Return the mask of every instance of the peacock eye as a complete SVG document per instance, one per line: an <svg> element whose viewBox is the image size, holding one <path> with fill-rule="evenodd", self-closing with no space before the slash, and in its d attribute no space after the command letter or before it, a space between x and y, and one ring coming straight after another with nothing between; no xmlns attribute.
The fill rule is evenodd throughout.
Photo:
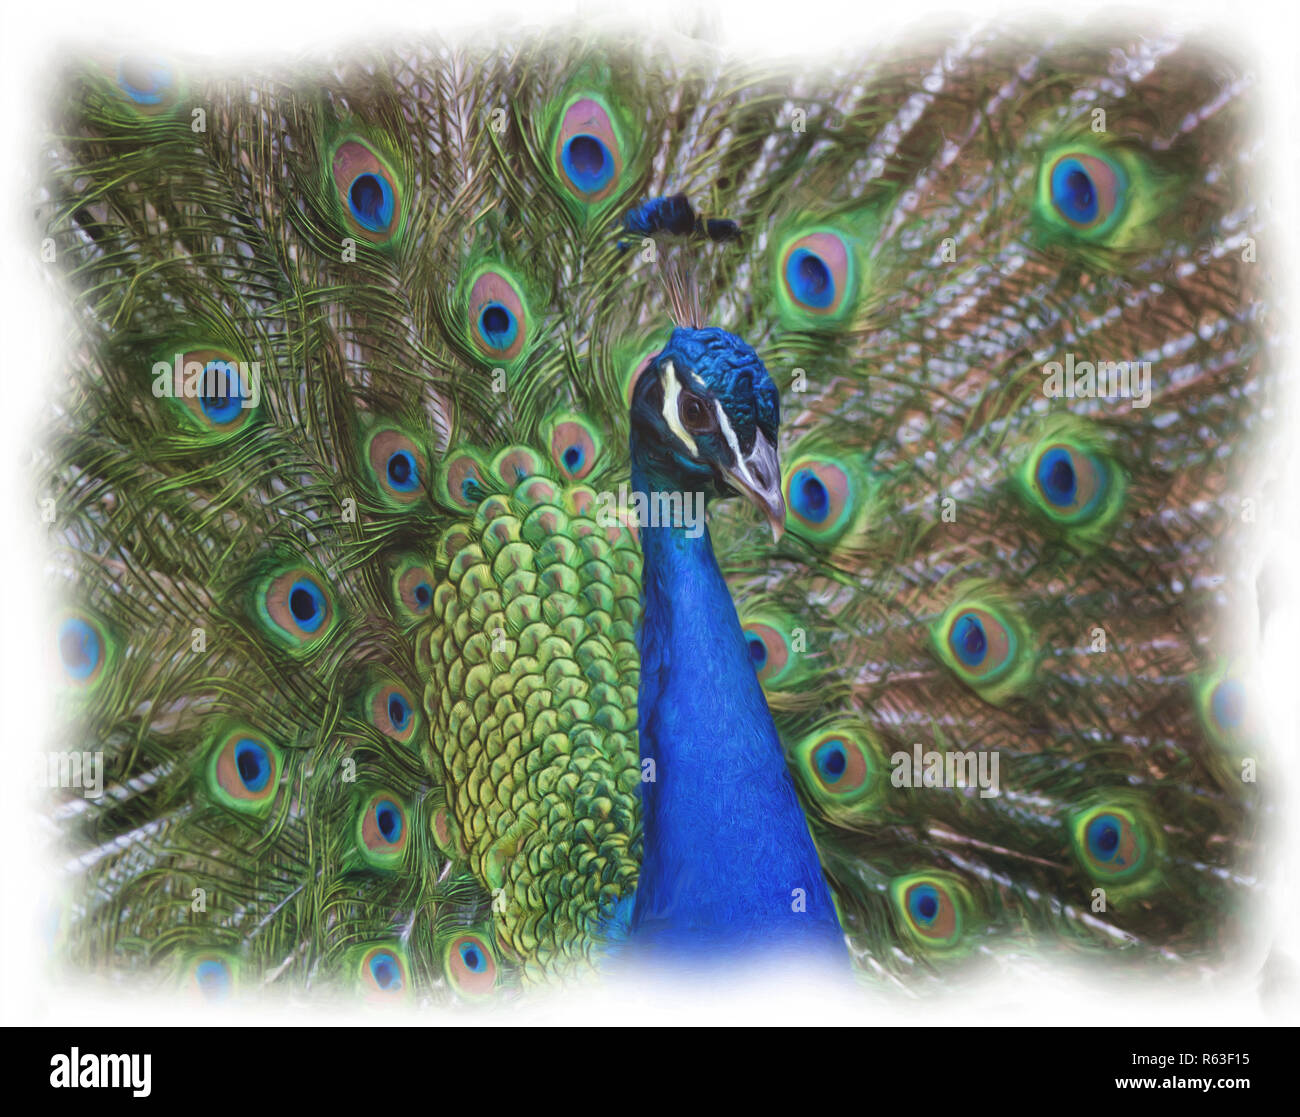
<svg viewBox="0 0 1300 1117"><path fill-rule="evenodd" d="M679 414L683 425L691 434L706 433L715 428L714 416L711 410L701 398L693 394L683 392L679 409Z"/></svg>

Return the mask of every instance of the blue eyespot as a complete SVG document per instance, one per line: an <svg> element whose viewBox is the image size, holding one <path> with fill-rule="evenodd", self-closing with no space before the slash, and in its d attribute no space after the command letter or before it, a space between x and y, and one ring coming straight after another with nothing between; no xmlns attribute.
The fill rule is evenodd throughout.
<svg viewBox="0 0 1300 1117"><path fill-rule="evenodd" d="M392 224L395 205L392 187L381 174L367 172L357 176L352 182L348 192L349 206L354 217L362 227L373 232L382 232Z"/></svg>
<svg viewBox="0 0 1300 1117"><path fill-rule="evenodd" d="M245 738L238 741L235 747L235 766L242 784L250 792L256 793L265 789L272 770L271 760L265 746L251 739Z"/></svg>
<svg viewBox="0 0 1300 1117"><path fill-rule="evenodd" d="M1224 679L1215 689L1211 701L1212 713L1218 725L1225 729L1235 729L1241 726L1245 718L1246 695L1242 683L1236 679Z"/></svg>
<svg viewBox="0 0 1300 1117"><path fill-rule="evenodd" d="M801 468L795 472L790 485L790 491L795 510L801 517L815 524L821 524L830 513L830 497L824 482L811 470Z"/></svg>
<svg viewBox="0 0 1300 1117"><path fill-rule="evenodd" d="M751 635L748 639L748 650L750 660L756 670L761 670L767 662L768 654L766 645L760 637Z"/></svg>
<svg viewBox="0 0 1300 1117"><path fill-rule="evenodd" d="M1051 193L1053 202L1067 219L1077 224L1086 225L1095 220L1099 209L1098 192L1089 173L1077 159L1066 158L1060 160L1052 170L1051 181Z"/></svg>
<svg viewBox="0 0 1300 1117"><path fill-rule="evenodd" d="M299 580L291 587L288 600L289 609L296 622L304 632L311 633L320 627L326 615L326 604L324 596L317 586L306 580Z"/></svg>
<svg viewBox="0 0 1300 1117"><path fill-rule="evenodd" d="M206 364L204 383L205 392L200 399L200 406L204 414L217 425L230 422L238 416L246 395L239 371L227 362L211 361Z"/></svg>
<svg viewBox="0 0 1300 1117"><path fill-rule="evenodd" d="M836 297L835 284L830 268L820 257L806 248L798 248L789 254L786 264L786 283L793 297L806 306L819 310L829 308Z"/></svg>
<svg viewBox="0 0 1300 1117"><path fill-rule="evenodd" d="M394 730L398 732L404 732L411 718L411 708L404 698L400 694L394 693L389 696L387 709L390 722Z"/></svg>
<svg viewBox="0 0 1300 1117"><path fill-rule="evenodd" d="M161 103L173 83L173 75L170 67L161 61L136 58L125 58L120 61L117 72L117 79L119 86L129 99L139 105L156 105Z"/></svg>
<svg viewBox="0 0 1300 1117"><path fill-rule="evenodd" d="M458 952L462 961L471 972L478 973L484 972L487 967L487 962L481 950L475 945L471 943L465 943L460 945Z"/></svg>
<svg viewBox="0 0 1300 1117"><path fill-rule="evenodd" d="M1056 154L1047 170L1047 179L1043 186L1052 215L1066 224L1073 233L1094 240L1103 238L1124 215L1128 179L1123 158L1110 156L1097 148L1080 148Z"/></svg>
<svg viewBox="0 0 1300 1117"><path fill-rule="evenodd" d="M571 473L577 473L582 467L585 461L584 447L575 444L569 447L564 451L562 456L565 468Z"/></svg>
<svg viewBox="0 0 1300 1117"><path fill-rule="evenodd" d="M1121 837L1121 825L1117 819L1107 814L1102 814L1091 821L1087 827L1086 835L1089 851L1098 861L1107 862L1113 859L1120 845Z"/></svg>
<svg viewBox="0 0 1300 1117"><path fill-rule="evenodd" d="M909 912L917 922L926 925L933 923L940 910L940 900L938 892L932 885L922 884L911 889L908 899Z"/></svg>
<svg viewBox="0 0 1300 1117"><path fill-rule="evenodd" d="M576 189L585 194L595 194L602 190L611 180L615 172L615 162L605 143L597 137L585 132L571 137L563 145L561 158L564 172Z"/></svg>
<svg viewBox="0 0 1300 1117"><path fill-rule="evenodd" d="M418 466L414 457L409 451L399 450L389 457L386 467L387 477L392 488L401 492L410 492L417 488L420 482Z"/></svg>
<svg viewBox="0 0 1300 1117"><path fill-rule="evenodd" d="M839 781L843 776L848 766L848 758L843 743L837 740L832 740L822 745L816 752L815 761L819 772L826 783L833 784Z"/></svg>
<svg viewBox="0 0 1300 1117"><path fill-rule="evenodd" d="M401 969L393 955L381 952L372 957L369 964L371 974L378 988L385 991L401 988Z"/></svg>
<svg viewBox="0 0 1300 1117"><path fill-rule="evenodd" d="M418 611L425 611L429 606L431 601L432 591L428 583L422 582L417 584L413 591L413 595Z"/></svg>
<svg viewBox="0 0 1300 1117"><path fill-rule="evenodd" d="M500 302L492 302L483 307L479 319L481 332L488 345L497 350L506 350L513 344L518 330L517 322L513 313Z"/></svg>
<svg viewBox="0 0 1300 1117"><path fill-rule="evenodd" d="M1078 487L1076 472L1070 454L1062 448L1055 447L1042 454L1037 467L1037 481L1045 497L1054 505L1061 507L1068 507L1074 502Z"/></svg>
<svg viewBox="0 0 1300 1117"><path fill-rule="evenodd" d="M102 652L100 636L88 622L77 618L69 618L61 625L58 639L61 659L67 672L74 680L83 681L91 677L99 666Z"/></svg>
<svg viewBox="0 0 1300 1117"><path fill-rule="evenodd" d="M982 663L987 652L988 643L982 622L973 614L965 614L956 621L953 630L953 648L963 663L970 667L977 667Z"/></svg>
<svg viewBox="0 0 1300 1117"><path fill-rule="evenodd" d="M195 980L200 990L206 998L221 999L230 992L231 978L228 966L222 961L215 959L205 959L197 964L194 973Z"/></svg>
<svg viewBox="0 0 1300 1117"><path fill-rule="evenodd" d="M374 814L376 825L384 840L390 844L395 844L401 837L403 826L402 814L399 808L390 800L384 799L375 805Z"/></svg>

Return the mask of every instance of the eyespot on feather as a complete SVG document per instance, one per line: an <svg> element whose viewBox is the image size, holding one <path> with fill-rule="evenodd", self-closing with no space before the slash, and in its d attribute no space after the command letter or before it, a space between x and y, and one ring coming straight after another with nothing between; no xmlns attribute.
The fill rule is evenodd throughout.
<svg viewBox="0 0 1300 1117"><path fill-rule="evenodd" d="M358 960L357 979L366 1000L371 1003L389 1003L405 999L409 994L409 967L403 952L395 946L379 945L365 950Z"/></svg>
<svg viewBox="0 0 1300 1117"><path fill-rule="evenodd" d="M793 749L795 770L806 792L832 819L841 820L857 818L879 801L882 765L878 746L863 728L847 723L835 723L817 730L804 737Z"/></svg>
<svg viewBox="0 0 1300 1117"><path fill-rule="evenodd" d="M777 278L778 291L786 308L811 321L833 322L843 316L855 300L857 280L855 262L849 244L841 234L828 228L819 228L799 233L786 240L777 257Z"/></svg>
<svg viewBox="0 0 1300 1117"><path fill-rule="evenodd" d="M998 705L1024 690L1032 680L1037 664L1037 652L1031 640L1031 634L1008 596L1000 590L980 583L968 585L957 592L955 601L931 626L932 644L940 659L960 679L991 704Z"/></svg>
<svg viewBox="0 0 1300 1117"><path fill-rule="evenodd" d="M55 633L55 655L62 677L68 685L79 690L91 691L104 675L105 666L110 656L112 647L106 630L99 620L87 614L70 614L63 617L58 624Z"/></svg>
<svg viewBox="0 0 1300 1117"><path fill-rule="evenodd" d="M1055 156L1045 170L1048 193L1053 210L1059 219L1079 233L1101 233L1115 224L1121 216L1127 185L1125 172L1118 162L1102 154L1079 149L1066 151Z"/></svg>
<svg viewBox="0 0 1300 1117"><path fill-rule="evenodd" d="M1192 698L1198 718L1207 738L1222 751L1221 764L1227 769L1233 768L1237 761L1253 752L1264 738L1264 730L1260 723L1259 706L1254 688L1248 681L1249 676L1241 663L1231 659L1225 659L1191 678ZM1239 780L1240 772L1230 778Z"/></svg>
<svg viewBox="0 0 1300 1117"><path fill-rule="evenodd" d="M383 682L372 688L367 705L368 719L382 734L404 745L410 744L414 739L419 720L416 704L409 692L399 684L392 682Z"/></svg>
<svg viewBox="0 0 1300 1117"><path fill-rule="evenodd" d="M183 983L193 995L209 1003L221 1003L230 999L236 991L238 982L238 967L234 958L223 952L207 951L188 956L183 971Z"/></svg>
<svg viewBox="0 0 1300 1117"><path fill-rule="evenodd" d="M1164 234L1158 226L1164 216L1176 209L1184 174L1170 158L1148 148L1141 152L1123 142L1099 134L1054 143L1039 158L1031 212L1042 238L1073 248L1092 268L1105 269L1116 263L1114 253L1153 249Z"/></svg>
<svg viewBox="0 0 1300 1117"><path fill-rule="evenodd" d="M387 162L367 143L357 138L349 138L335 146L330 162L330 175L340 213L344 223L352 233L371 244L381 246L391 243L401 229L403 218L403 197L399 179Z"/></svg>
<svg viewBox="0 0 1300 1117"><path fill-rule="evenodd" d="M395 603L399 613L407 619L416 620L428 615L432 606L435 583L434 577L429 567L419 560L404 560L395 567L392 581Z"/></svg>
<svg viewBox="0 0 1300 1117"><path fill-rule="evenodd" d="M366 449L366 458L375 487L391 503L401 506L408 506L424 498L426 494L425 483L428 467L424 452L413 439L396 429L380 429L369 438Z"/></svg>
<svg viewBox="0 0 1300 1117"><path fill-rule="evenodd" d="M577 416L567 416L556 420L551 427L549 445L552 459L563 475L570 480L581 480L588 476L595 466L601 451L602 441L594 426Z"/></svg>
<svg viewBox="0 0 1300 1117"><path fill-rule="evenodd" d="M178 85L176 70L172 64L162 58L136 55L125 55L119 59L114 70L115 81L122 95L138 113L148 116L157 115L170 110L175 104Z"/></svg>
<svg viewBox="0 0 1300 1117"><path fill-rule="evenodd" d="M918 945L930 950L947 951L961 945L969 902L964 890L944 873L918 873L897 878L889 885L896 915L903 930Z"/></svg>
<svg viewBox="0 0 1300 1117"><path fill-rule="evenodd" d="M439 497L442 502L460 510L473 511L489 491L485 483L485 478L490 475L476 452L464 448L450 453L443 463L438 473L439 487Z"/></svg>
<svg viewBox="0 0 1300 1117"><path fill-rule="evenodd" d="M498 974L498 965L495 953L486 936L478 933L466 932L450 938L443 952L444 968L449 984L460 995L468 999L478 999L489 995L495 990Z"/></svg>
<svg viewBox="0 0 1300 1117"><path fill-rule="evenodd" d="M586 204L596 204L611 198L621 189L624 164L623 143L617 126L608 108L595 95L579 95L572 99L561 114L553 144L553 163L556 176L576 200Z"/></svg>
<svg viewBox="0 0 1300 1117"><path fill-rule="evenodd" d="M522 293L513 279L502 270L486 269L477 275L470 287L467 303L468 329L473 345L483 357L491 361L511 362L523 352L527 342L530 325L528 313Z"/></svg>
<svg viewBox="0 0 1300 1117"><path fill-rule="evenodd" d="M540 456L531 447L521 446L512 446L502 449L494 458L491 465L492 472L508 487L512 488L528 477L536 476L544 472Z"/></svg>
<svg viewBox="0 0 1300 1117"><path fill-rule="evenodd" d="M1012 479L1021 499L1044 527L1078 551L1088 551L1108 540L1125 506L1126 475L1114 458L1104 435L1091 422L1072 416L1053 416L1043 423Z"/></svg>
<svg viewBox="0 0 1300 1117"><path fill-rule="evenodd" d="M760 681L766 686L779 687L789 674L793 656L789 639L783 630L775 624L757 620L746 622L743 626L751 661Z"/></svg>
<svg viewBox="0 0 1300 1117"><path fill-rule="evenodd" d="M255 598L256 613L265 631L287 650L294 654L307 654L317 648L332 633L337 619L331 594L322 576L304 566L295 566L264 580Z"/></svg>
<svg viewBox="0 0 1300 1117"><path fill-rule="evenodd" d="M1239 679L1227 677L1220 680L1212 690L1210 698L1210 710L1216 726L1223 732L1230 733L1239 730L1246 721L1246 696L1244 686Z"/></svg>
<svg viewBox="0 0 1300 1117"><path fill-rule="evenodd" d="M366 864L378 869L392 869L400 865L407 847L409 834L406 812L398 797L384 790L373 794L365 801L357 815L356 824L357 848Z"/></svg>
<svg viewBox="0 0 1300 1117"><path fill-rule="evenodd" d="M787 525L792 532L817 545L833 546L865 527L869 517L870 482L864 465L840 460L829 454L797 454L786 467L783 480L783 493L788 512Z"/></svg>
<svg viewBox="0 0 1300 1117"><path fill-rule="evenodd" d="M996 678L1006 667L1015 650L1015 634L994 614L976 605L958 612L951 621L948 632L948 644L962 671L972 679Z"/></svg>
<svg viewBox="0 0 1300 1117"><path fill-rule="evenodd" d="M1117 803L1098 803L1075 812L1071 820L1071 833L1076 856L1090 876L1097 880L1129 884L1138 880L1152 867L1153 857L1151 830L1137 810Z"/></svg>
<svg viewBox="0 0 1300 1117"><path fill-rule="evenodd" d="M279 785L283 762L280 752L255 731L242 727L234 727L223 732L210 753L207 775L209 789L220 803L239 812L257 815L265 813L274 801Z"/></svg>
<svg viewBox="0 0 1300 1117"><path fill-rule="evenodd" d="M168 398L179 408L194 431L211 435L216 440L224 440L244 429L257 413L261 386L255 382L258 367L225 350L208 347L195 347L170 360L160 360L155 367L154 392L159 393L159 376L166 377ZM161 371L163 365L171 365L168 372Z"/></svg>
<svg viewBox="0 0 1300 1117"><path fill-rule="evenodd" d="M1087 520L1105 493L1106 478L1101 466L1080 450L1065 443L1052 443L1040 452L1034 470L1035 485L1042 499L1060 517L1072 520Z"/></svg>

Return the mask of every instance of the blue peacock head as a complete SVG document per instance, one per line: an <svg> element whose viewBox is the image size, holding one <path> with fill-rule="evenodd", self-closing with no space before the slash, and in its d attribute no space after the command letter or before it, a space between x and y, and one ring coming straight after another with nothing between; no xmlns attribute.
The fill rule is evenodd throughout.
<svg viewBox="0 0 1300 1117"><path fill-rule="evenodd" d="M780 419L779 391L754 349L737 336L717 327L697 328L676 328L662 351L649 363L633 389L631 415L633 460L651 484L685 492L703 491L708 498L720 498L739 493L753 502L767 518L777 538L784 528L785 510L776 445Z"/></svg>

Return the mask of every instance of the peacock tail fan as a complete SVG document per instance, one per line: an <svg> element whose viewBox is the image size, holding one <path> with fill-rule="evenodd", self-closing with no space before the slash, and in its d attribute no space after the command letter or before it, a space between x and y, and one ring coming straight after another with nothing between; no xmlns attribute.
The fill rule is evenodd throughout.
<svg viewBox="0 0 1300 1117"><path fill-rule="evenodd" d="M39 445L38 495L53 502L50 570L62 600L48 639L62 720L50 746L101 764L102 795L64 778L52 797L67 884L57 948L78 967L141 974L216 1000L254 989L338 988L369 1003L471 1002L592 967L626 933L642 852L642 764L638 742L639 513L627 502L629 399L673 327L660 279L674 260L694 278L704 319L755 346L782 393L781 463L788 531L776 545L740 501L715 503L708 525L861 976L888 984L948 975L988 948L1099 954L1164 968L1221 956L1256 883L1261 715L1232 610L1252 597L1239 556L1275 407L1258 208L1249 73L1199 43L1097 30L1081 40L989 28L838 55L812 72L751 66L700 40L600 39L576 30L462 45L426 40L349 53L301 70L207 72L180 59L84 59L61 76L50 108L39 211L75 327L61 396Z"/></svg>

